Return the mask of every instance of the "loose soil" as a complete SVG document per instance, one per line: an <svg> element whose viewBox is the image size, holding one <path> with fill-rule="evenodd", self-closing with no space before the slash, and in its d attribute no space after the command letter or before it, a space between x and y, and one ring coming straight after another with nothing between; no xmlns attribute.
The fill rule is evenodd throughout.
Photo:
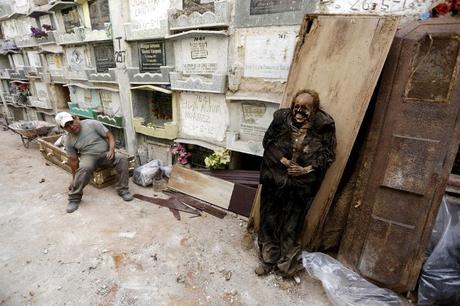
<svg viewBox="0 0 460 306"><path fill-rule="evenodd" d="M253 272L258 262L256 249L245 247L246 221L235 215L229 215L222 220L204 213L202 217L192 218L187 213L181 213L181 221L176 220L169 210L135 199L131 202L125 202L117 196L113 186L100 190L87 185L79 210L72 214L66 214L67 188L71 179L70 174L48 162L41 156L37 144L32 143L29 149L23 148L19 136L9 131L0 131L0 305L330 305L320 283L303 273L300 284L271 275L259 278ZM153 188L143 188L130 183L131 192L149 196L160 195L154 193Z"/></svg>

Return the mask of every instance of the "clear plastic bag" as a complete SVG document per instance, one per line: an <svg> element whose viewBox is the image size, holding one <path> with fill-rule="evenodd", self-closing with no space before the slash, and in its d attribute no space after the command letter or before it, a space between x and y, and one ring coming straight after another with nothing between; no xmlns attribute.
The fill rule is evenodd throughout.
<svg viewBox="0 0 460 306"><path fill-rule="evenodd" d="M302 252L302 258L303 264L310 276L317 278L321 281L328 297L334 305L341 306L403 306L402 302L396 294L389 290L380 288L364 279L356 273L345 267L338 261L328 255L321 253L316 253Z"/></svg>
<svg viewBox="0 0 460 306"><path fill-rule="evenodd" d="M155 177L156 176L161 173L160 167L162 166L162 162L159 160L153 160L143 165L138 167L134 170L133 175L133 182L139 185L144 187L148 186L152 184Z"/></svg>
<svg viewBox="0 0 460 306"><path fill-rule="evenodd" d="M160 167L160 168L164 175L168 178L170 178L171 173L172 171L172 167L170 166L164 166Z"/></svg>
<svg viewBox="0 0 460 306"><path fill-rule="evenodd" d="M439 210L428 250L428 257L422 269L419 281L418 298L418 304L423 305L428 305L436 303L438 305L460 305L460 224L459 220L460 216L460 203L453 203L460 201L445 195L443 199Z"/></svg>

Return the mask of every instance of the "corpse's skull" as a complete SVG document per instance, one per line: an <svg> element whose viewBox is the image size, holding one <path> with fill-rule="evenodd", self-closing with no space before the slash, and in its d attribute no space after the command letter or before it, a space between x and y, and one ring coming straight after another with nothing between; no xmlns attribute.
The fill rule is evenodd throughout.
<svg viewBox="0 0 460 306"><path fill-rule="evenodd" d="M301 126L305 124L306 122L310 122L313 118L314 114L316 113L316 109L314 99L311 95L307 93L303 93L296 97L291 107L293 120L296 125Z"/></svg>

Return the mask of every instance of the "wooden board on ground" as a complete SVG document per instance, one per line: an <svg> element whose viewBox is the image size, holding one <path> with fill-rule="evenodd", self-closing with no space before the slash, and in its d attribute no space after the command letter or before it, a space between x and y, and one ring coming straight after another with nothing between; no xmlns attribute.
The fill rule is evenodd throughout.
<svg viewBox="0 0 460 306"><path fill-rule="evenodd" d="M163 193L167 194L168 196L176 198L176 199L185 204L212 215L216 217L221 219L225 217L227 214L224 210L219 209L208 203L192 197L183 193L169 189L163 191Z"/></svg>
<svg viewBox="0 0 460 306"><path fill-rule="evenodd" d="M174 165L172 171L171 176L167 185L171 189L195 198L222 208L236 213L242 216L249 217L256 196L257 188L235 183L215 177L204 174L197 171L186 168L180 166Z"/></svg>
<svg viewBox="0 0 460 306"><path fill-rule="evenodd" d="M217 178L209 176L187 168L175 165L172 168L172 172L168 183L168 187L207 202L225 209L229 208L234 187L233 183Z"/></svg>
<svg viewBox="0 0 460 306"><path fill-rule="evenodd" d="M289 107L293 96L299 89L313 89L319 93L322 108L334 118L336 124L337 142L336 160L329 170L315 199L306 218L302 239L303 245L313 250L318 246L320 233L344 170L362 121L380 74L398 26L399 18L394 16L342 15L307 15L302 24L281 107Z"/></svg>
<svg viewBox="0 0 460 306"><path fill-rule="evenodd" d="M228 209L233 212L235 212L246 217L249 217L253 204L254 200L256 196L257 188L255 188L239 184L234 184L234 188Z"/></svg>

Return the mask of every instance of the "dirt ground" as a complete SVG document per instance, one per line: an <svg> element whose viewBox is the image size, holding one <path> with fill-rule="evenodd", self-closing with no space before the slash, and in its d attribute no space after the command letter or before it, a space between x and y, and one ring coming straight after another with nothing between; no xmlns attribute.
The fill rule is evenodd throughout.
<svg viewBox="0 0 460 306"><path fill-rule="evenodd" d="M0 131L0 305L330 305L320 283L303 274L299 285L292 281L285 281L272 274L259 279L253 271L258 262L255 248L248 250L242 246L242 239L245 233L246 221L233 214L221 219L205 214L201 217L192 218L181 212L182 221L177 221L168 209L135 199L131 202L124 202L117 196L113 187L99 190L91 186L86 187L82 203L79 210L72 214L66 214L66 189L70 182L70 174L54 165L47 163L38 150L38 145L34 144L28 149L23 148L19 136L8 131ZM153 188L143 188L130 183L131 192L152 196Z"/></svg>

